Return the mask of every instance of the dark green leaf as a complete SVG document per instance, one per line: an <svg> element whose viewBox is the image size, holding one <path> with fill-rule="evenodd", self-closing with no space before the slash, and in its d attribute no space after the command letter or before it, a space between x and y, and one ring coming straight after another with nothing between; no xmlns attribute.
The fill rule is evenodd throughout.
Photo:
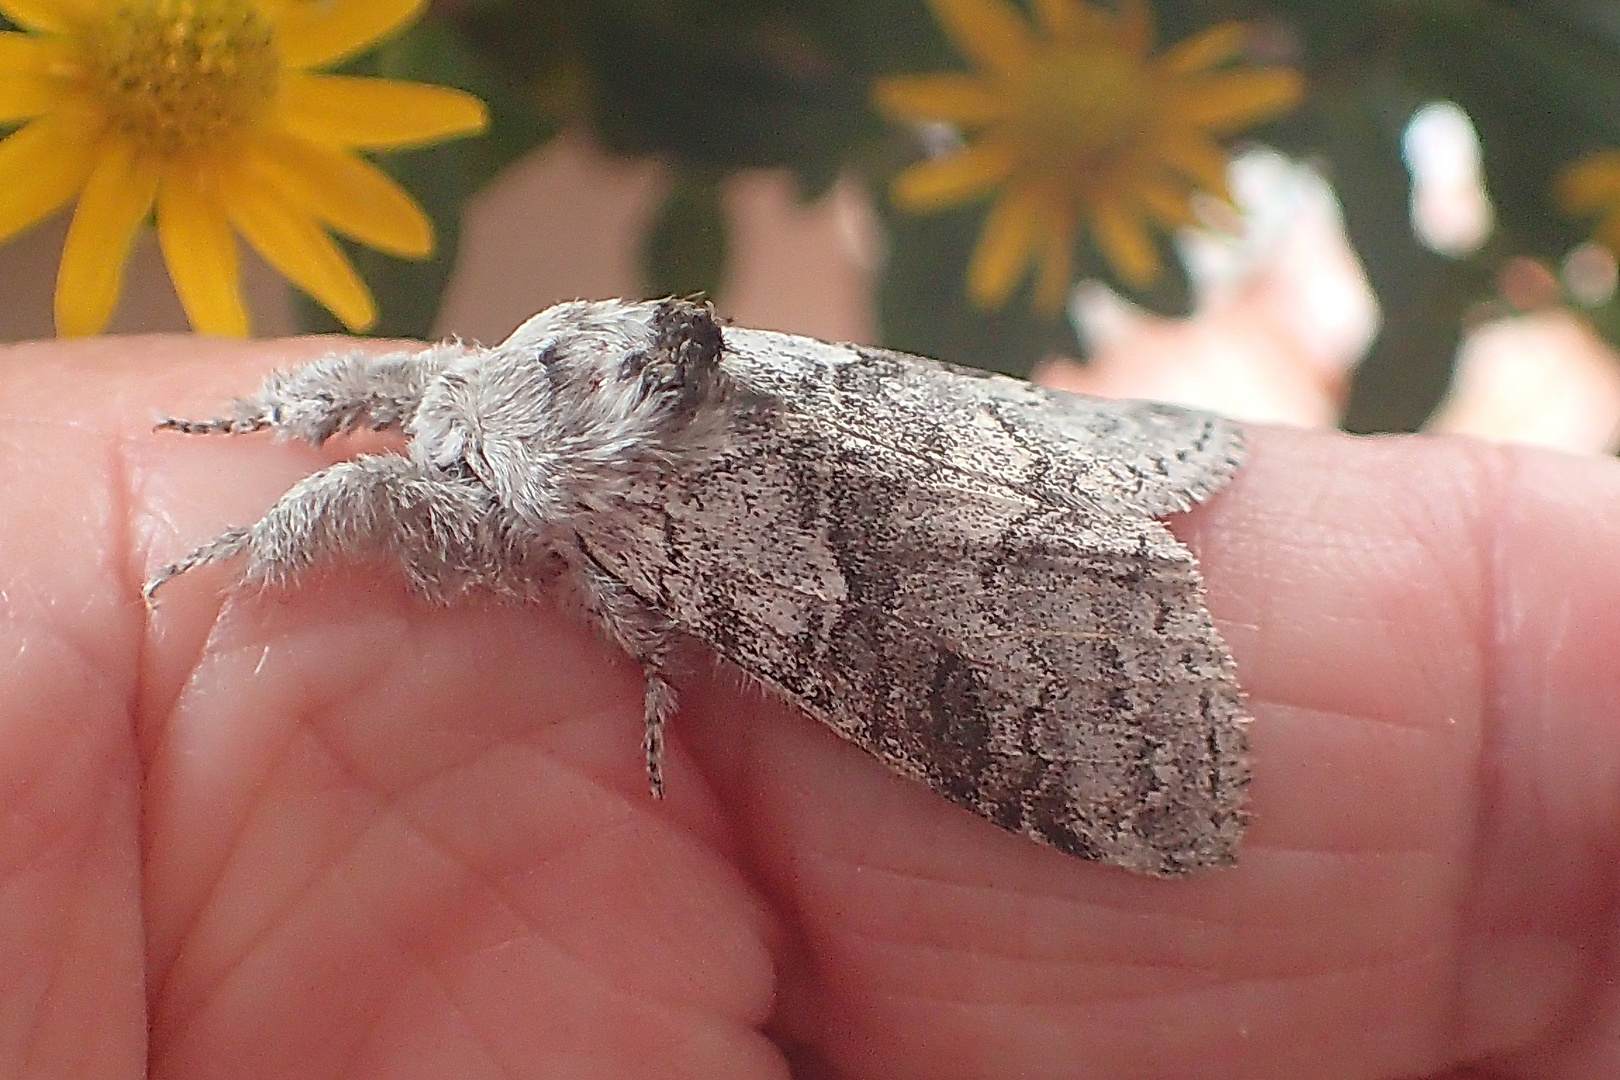
<svg viewBox="0 0 1620 1080"><path fill-rule="evenodd" d="M713 176L678 171L669 191L643 236L641 258L643 285L649 297L704 295L718 299L725 282L728 265L728 237L727 220L719 187Z"/></svg>
<svg viewBox="0 0 1620 1080"><path fill-rule="evenodd" d="M1400 137L1412 105L1407 92L1398 85L1373 80L1355 92L1319 97L1316 102L1322 120L1321 147L1328 160L1328 170L1343 207L1348 235L1364 266L1382 309L1381 331L1355 376L1343 425L1354 431L1415 431L1432 411L1448 385L1465 311L1483 297L1490 284L1489 259L1481 256L1462 260L1449 259L1424 248L1411 229L1408 201L1411 181L1400 152Z"/></svg>

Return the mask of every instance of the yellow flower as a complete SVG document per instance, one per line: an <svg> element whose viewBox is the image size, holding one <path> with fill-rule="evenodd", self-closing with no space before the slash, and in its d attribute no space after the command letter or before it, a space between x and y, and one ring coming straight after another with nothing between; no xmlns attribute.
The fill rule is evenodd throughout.
<svg viewBox="0 0 1620 1080"><path fill-rule="evenodd" d="M1590 154L1571 165L1558 180L1558 194L1566 210L1575 215L1600 217L1595 234L1597 240L1613 252L1620 254L1620 150L1611 149Z"/></svg>
<svg viewBox="0 0 1620 1080"><path fill-rule="evenodd" d="M1155 57L1150 13L1142 0L1126 0L1116 14L1076 0L1031 0L1041 34L1002 0L929 0L936 16L960 48L981 70L975 74L938 74L882 79L876 87L876 104L887 116L908 121L942 121L978 135L953 153L912 166L895 179L891 195L900 209L934 211L1004 187L988 218L969 268L969 293L980 305L994 307L1006 301L1032 259L1037 263L1036 305L1047 312L1059 310L1071 278L1075 233L1085 227L1121 279L1138 287L1155 281L1162 267L1144 220L1172 227L1193 222L1189 197L1200 188L1225 198L1226 156L1214 138L1284 111L1301 98L1303 81L1291 68L1213 71L1240 52L1246 29L1237 23L1215 26Z"/></svg>
<svg viewBox="0 0 1620 1080"><path fill-rule="evenodd" d="M431 222L405 191L354 152L419 145L480 130L487 121L482 102L458 91L407 82L317 74L310 70L351 56L416 18L424 0L0 0L0 12L29 33L0 33L0 125L24 124L0 142L0 242L78 198L59 267L55 308L59 334L92 334L103 328L118 300L126 257L139 229L152 214L170 275L193 327L207 333L244 335L249 321L240 292L234 229L276 269L358 331L376 319L371 294L327 229L400 257L423 258L432 250Z"/></svg>

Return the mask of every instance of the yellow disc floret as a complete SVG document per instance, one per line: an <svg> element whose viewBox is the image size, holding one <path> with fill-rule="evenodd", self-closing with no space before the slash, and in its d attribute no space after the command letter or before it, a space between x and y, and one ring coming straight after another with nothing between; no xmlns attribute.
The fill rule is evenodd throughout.
<svg viewBox="0 0 1620 1080"><path fill-rule="evenodd" d="M1031 168L1061 175L1077 170L1092 172L1142 139L1152 114L1153 83L1134 58L1103 50L1055 50L1037 59L1013 99L1008 123L1018 143L1026 147Z"/></svg>
<svg viewBox="0 0 1620 1080"><path fill-rule="evenodd" d="M274 100L281 66L275 45L274 28L257 5L241 0L127 0L114 6L106 19L87 35L86 73L92 95L98 100L113 131L144 148L163 153L185 153L216 144L260 120Z"/></svg>
<svg viewBox="0 0 1620 1080"><path fill-rule="evenodd" d="M244 335L250 326L238 271L238 238L352 329L366 329L377 319L376 302L333 233L401 258L424 258L433 250L433 224L408 193L363 155L371 151L420 146L477 131L487 123L483 103L461 91L395 80L322 73L318 69L357 54L418 16L426 0L0 0L0 13L22 29L0 32L0 242L75 202L58 272L55 308L59 334L98 333L117 306L125 263L138 233L152 223L177 294L194 328L216 334Z"/></svg>

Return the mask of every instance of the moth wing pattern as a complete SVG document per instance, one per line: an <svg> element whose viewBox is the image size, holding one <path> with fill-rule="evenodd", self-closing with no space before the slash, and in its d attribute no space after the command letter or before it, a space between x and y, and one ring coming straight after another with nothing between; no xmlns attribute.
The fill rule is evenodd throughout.
<svg viewBox="0 0 1620 1080"><path fill-rule="evenodd" d="M766 331L727 329L727 372L754 391L824 417L842 417L850 429L881 440L888 434L898 450L934 455L960 469L1043 500L1107 511L1161 515L1188 510L1225 485L1245 460L1241 429L1230 420L1211 413L1152 402L1105 399L1052 390L1006 376L868 346L840 344Z"/></svg>
<svg viewBox="0 0 1620 1080"><path fill-rule="evenodd" d="M1172 422L1213 427L1203 481L1173 481L1154 473L1152 512L1129 505L1129 486L1066 488L1061 463L1034 464L1044 451L1010 409L1040 412L1039 440L1112 461L1078 461L1073 470L1132 469L1133 431L1185 410L1060 398L1056 404L1003 391L999 383L928 364L925 386L889 381L890 353L871 359L838 346L835 365L806 360L801 371L752 362L745 346L727 356L729 373L754 395L728 449L704 466L668 476L618 534L586 538L591 557L640 596L744 669L895 769L1008 829L1078 856L1157 875L1177 875L1231 863L1243 828L1247 720L1231 660L1203 604L1202 583L1194 557L1151 513L1222 483L1242 445L1235 428L1198 413ZM976 458L964 426L1006 431L1009 442ZM989 455L1016 449L1031 460L1016 467ZM875 400L865 384L875 377L889 397Z"/></svg>

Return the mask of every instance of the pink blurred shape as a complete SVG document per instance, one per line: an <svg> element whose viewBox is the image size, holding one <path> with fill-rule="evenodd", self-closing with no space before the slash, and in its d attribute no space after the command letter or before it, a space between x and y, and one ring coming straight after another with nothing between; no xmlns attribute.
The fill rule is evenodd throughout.
<svg viewBox="0 0 1620 1080"><path fill-rule="evenodd" d="M1620 357L1578 316L1563 310L1550 310L1492 322L1472 331L1460 349L1450 391L1429 422L1429 430L1473 435L1492 440L1530 444L1579 453L1612 453L1620 448Z"/></svg>
<svg viewBox="0 0 1620 1080"><path fill-rule="evenodd" d="M1212 409L1243 419L1308 426L1335 426L1342 410L1347 378L1377 332L1379 314L1376 300L1346 237L1337 200L1318 172L1269 150L1258 150L1237 159L1231 170L1232 189L1243 216L1234 232L1191 231L1179 239L1198 298L1196 312L1187 319L1161 318L1133 306L1100 284L1088 283L1077 289L1072 307L1093 357L1085 366L1068 360L1049 360L1038 367L1034 378L1046 385L1107 396L1156 398Z"/></svg>

